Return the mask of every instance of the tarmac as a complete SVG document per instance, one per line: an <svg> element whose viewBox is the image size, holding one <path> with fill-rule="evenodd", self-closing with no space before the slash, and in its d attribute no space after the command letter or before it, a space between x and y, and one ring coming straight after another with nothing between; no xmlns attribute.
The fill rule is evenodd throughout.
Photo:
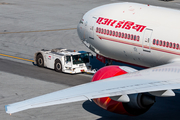
<svg viewBox="0 0 180 120"><path fill-rule="evenodd" d="M73 75L58 73L52 70L38 67L31 62L14 58L5 57L0 55L0 119L7 120L50 120L60 120L64 119L69 120L115 120L119 119L130 120L142 120L160 119L167 120L171 119L175 120L179 118L180 109L179 108L180 104L179 102L180 96L178 93L176 97L164 98L157 98L154 106L146 113L136 117L114 114L100 108L92 102L88 101L84 101L47 107L32 109L12 114L11 116L5 113L4 105L16 102L59 90L69 87L89 82L93 76L81 74ZM0 0L0 54L33 60L34 56L34 53L42 49L49 49L62 47L75 50L80 50L91 51L83 45L78 37L76 27L85 12L93 8L102 5L111 3L122 2L123 0L73 0L33 0ZM151 0L124 0L126 2L136 2L140 3L166 7L176 9L180 9L180 0L169 1ZM104 65L93 58L93 65L99 68Z"/></svg>

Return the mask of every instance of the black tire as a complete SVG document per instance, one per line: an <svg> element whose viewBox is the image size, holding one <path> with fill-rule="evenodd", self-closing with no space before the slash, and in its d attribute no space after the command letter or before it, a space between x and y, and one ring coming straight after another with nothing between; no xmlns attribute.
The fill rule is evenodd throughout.
<svg viewBox="0 0 180 120"><path fill-rule="evenodd" d="M36 58L36 60L37 66L42 67L44 67L44 60L42 54L38 54Z"/></svg>
<svg viewBox="0 0 180 120"><path fill-rule="evenodd" d="M62 65L60 61L61 60L55 60L55 62L54 67L55 71L60 72L62 72Z"/></svg>

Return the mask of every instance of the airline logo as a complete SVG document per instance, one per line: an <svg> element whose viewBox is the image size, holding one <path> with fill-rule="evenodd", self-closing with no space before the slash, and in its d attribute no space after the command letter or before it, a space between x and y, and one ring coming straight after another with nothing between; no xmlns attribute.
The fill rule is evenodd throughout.
<svg viewBox="0 0 180 120"><path fill-rule="evenodd" d="M96 23L104 25L111 26L117 28L127 29L128 30L133 29L137 31L138 32L142 32L146 27L147 26L136 24L134 23L136 22L128 21L124 21L126 20L120 21L119 21L107 18L99 17L97 21L96 22Z"/></svg>
<svg viewBox="0 0 180 120"><path fill-rule="evenodd" d="M48 56L48 60L51 60L51 56Z"/></svg>
<svg viewBox="0 0 180 120"><path fill-rule="evenodd" d="M96 54L96 59L104 63L105 63L105 58L102 56L98 54Z"/></svg>

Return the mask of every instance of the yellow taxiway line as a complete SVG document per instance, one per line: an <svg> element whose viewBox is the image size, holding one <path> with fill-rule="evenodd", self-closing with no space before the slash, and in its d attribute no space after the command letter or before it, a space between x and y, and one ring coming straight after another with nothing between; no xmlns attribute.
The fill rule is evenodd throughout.
<svg viewBox="0 0 180 120"><path fill-rule="evenodd" d="M33 60L22 58L9 55L3 54L0 53L0 57L1 56L12 58L22 60L30 62L34 62L34 60Z"/></svg>
<svg viewBox="0 0 180 120"><path fill-rule="evenodd" d="M73 30L78 28L68 28L66 29L60 29L48 30L44 30L30 31L26 31L12 32L0 32L0 34L7 34L20 33L26 33L39 32L44 32L57 31L69 30ZM2 56L12 58L26 61L33 62L35 62L33 60L22 58L8 55L5 54L1 54L0 52L0 56ZM0 2L0 4L1 4L1 3Z"/></svg>
<svg viewBox="0 0 180 120"><path fill-rule="evenodd" d="M39 32L44 32L57 31L69 30L73 30L78 28L68 28L66 29L60 29L48 30L44 30L30 31L26 31L12 32L0 32L0 34L6 34L19 33L26 33Z"/></svg>

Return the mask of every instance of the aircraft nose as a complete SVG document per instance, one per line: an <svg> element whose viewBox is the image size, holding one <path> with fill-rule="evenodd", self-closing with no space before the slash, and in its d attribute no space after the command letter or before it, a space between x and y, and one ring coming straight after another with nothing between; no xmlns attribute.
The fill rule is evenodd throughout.
<svg viewBox="0 0 180 120"><path fill-rule="evenodd" d="M77 27L77 29L78 35L81 40L83 40L83 21L81 19Z"/></svg>

